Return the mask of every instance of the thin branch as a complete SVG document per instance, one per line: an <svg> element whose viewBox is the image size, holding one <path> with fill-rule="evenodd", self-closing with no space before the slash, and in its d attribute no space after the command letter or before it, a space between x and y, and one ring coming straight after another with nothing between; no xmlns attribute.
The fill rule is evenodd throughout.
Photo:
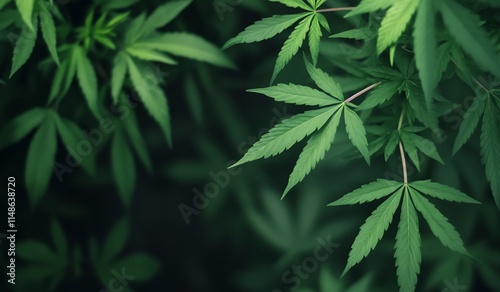
<svg viewBox="0 0 500 292"><path fill-rule="evenodd" d="M345 101L346 104L350 102L361 95L376 87L382 83L383 82L380 82L373 84L357 93L353 95L346 100Z"/></svg>
<svg viewBox="0 0 500 292"><path fill-rule="evenodd" d="M404 179L404 184L407 185L408 183L407 171L406 160L404 152L403 147L401 140L399 142L400 155L401 155L403 171Z"/></svg>
<svg viewBox="0 0 500 292"><path fill-rule="evenodd" d="M328 12L343 11L350 11L356 8L354 7L340 7L336 8L329 8L316 10L316 12L320 13L324 12Z"/></svg>
<svg viewBox="0 0 500 292"><path fill-rule="evenodd" d="M403 173L404 179L404 183L405 185L408 184L407 165L403 147L401 139L399 141L399 146L402 163ZM398 131L401 129L403 121L404 113L404 109L401 113L398 124Z"/></svg>
<svg viewBox="0 0 500 292"><path fill-rule="evenodd" d="M488 93L490 93L490 91L481 83L474 77L472 77L472 78L478 86L479 86ZM462 69L454 59L453 57L450 57L451 60L457 67L458 68L463 72L465 72L463 68Z"/></svg>

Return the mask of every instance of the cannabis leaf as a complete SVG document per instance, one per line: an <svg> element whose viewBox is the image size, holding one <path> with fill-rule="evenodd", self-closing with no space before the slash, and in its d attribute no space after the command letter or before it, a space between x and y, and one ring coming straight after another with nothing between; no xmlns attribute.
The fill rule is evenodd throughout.
<svg viewBox="0 0 500 292"><path fill-rule="evenodd" d="M57 142L55 118L53 113L49 112L44 121L35 134L30 144L26 164L25 179L28 193L32 206L35 206L45 192L48 186L52 172L52 165L54 161L57 149Z"/></svg>
<svg viewBox="0 0 500 292"><path fill-rule="evenodd" d="M57 10L53 3L42 1L24 0L16 0L16 3L22 16L24 21L20 35L16 36L17 39L13 55L12 66L10 76L11 77L27 62L32 53L35 46L38 35L38 24L40 24L44 40L51 55L56 64L59 65L59 59L56 44L56 28L51 15Z"/></svg>
<svg viewBox="0 0 500 292"><path fill-rule="evenodd" d="M159 272L160 263L150 255L143 252L135 252L119 258L119 254L123 252L129 233L129 223L124 220L120 220L105 239L101 247L99 247L95 239L91 238L89 245L90 259L92 265L97 274L102 285L107 285L115 276L108 271L122 271L126 267L126 272L130 275L134 275L134 281L147 281Z"/></svg>
<svg viewBox="0 0 500 292"><path fill-rule="evenodd" d="M17 143L42 123L47 116L49 112L45 109L36 107L18 116L8 123L0 132L0 149L4 148Z"/></svg>
<svg viewBox="0 0 500 292"><path fill-rule="evenodd" d="M178 64L169 54L210 63L224 68L235 68L234 64L215 46L202 38L188 33L161 33L156 30L168 24L191 3L191 1L181 0L170 2L160 6L148 17L144 14L137 16L131 23L127 29L127 34L124 41L124 48L118 52L114 59L111 80L111 94L115 104L119 101L125 81L128 72L134 88L138 93L147 110L160 126L166 138L168 144L172 146L170 116L167 98L160 85L162 76L157 72L152 72L148 62L158 62L170 65ZM135 141L136 151L140 151L140 158L147 168L151 168L142 146ZM139 140L138 136L134 133L134 141Z"/></svg>
<svg viewBox="0 0 500 292"><path fill-rule="evenodd" d="M316 9L326 1L308 1L308 5L300 0L270 0L274 2L279 2L287 6L294 8L300 8L309 12L296 14L284 15L278 15L260 20L249 26L235 37L229 40L222 46L224 50L236 44L258 42L271 38L288 28L297 22L299 22L283 45L278 55L271 80L272 85L276 77L280 73L302 46L305 39L309 35L309 45L313 64L316 65L319 53L320 40L322 35L321 26L329 32L329 27L328 23L323 15L316 13Z"/></svg>
<svg viewBox="0 0 500 292"><path fill-rule="evenodd" d="M416 65L419 71L419 75L422 82L422 85L428 108L432 101L435 88L438 82L438 75L437 60L438 52L436 36L434 33L431 33L435 27L437 10L435 6L435 1L431 0L422 0L419 5L414 27L414 39L415 59Z"/></svg>
<svg viewBox="0 0 500 292"><path fill-rule="evenodd" d="M400 220L396 236L395 251L394 255L398 278L398 284L400 287L400 291L414 291L416 286L420 270L421 258L421 243L417 213L412 203L408 194L408 190L405 188L402 202Z"/></svg>
<svg viewBox="0 0 500 292"><path fill-rule="evenodd" d="M126 206L130 206L131 200L136 182L136 168L132 152L130 149L129 144L123 132L123 129L119 129L115 133L111 149L111 161L113 168L113 172L116 184L122 199Z"/></svg>
<svg viewBox="0 0 500 292"><path fill-rule="evenodd" d="M482 132L481 137L481 153L485 166L486 176L491 185L493 196L497 206L500 210L500 146L500 108L498 104L498 100L493 97L490 97L486 106L483 118Z"/></svg>
<svg viewBox="0 0 500 292"><path fill-rule="evenodd" d="M477 96L471 106L465 114L452 150L454 154L466 143L474 131L482 116L481 139L481 155L485 165L486 177L490 183L494 199L500 210L500 170L498 162L500 162L500 153L498 145L500 145L500 130L499 123L500 107L498 104L498 94L492 90L483 95Z"/></svg>
<svg viewBox="0 0 500 292"><path fill-rule="evenodd" d="M443 18L443 20L451 34L461 46L477 63L480 67L494 74L500 78L500 57L497 51L496 51L487 34L480 26L481 22L478 16L474 14L455 1L447 0L439 1L439 10Z"/></svg>
<svg viewBox="0 0 500 292"><path fill-rule="evenodd" d="M37 26L38 21L36 15L33 18L34 28L30 28L27 24L23 25L22 29L21 34L17 39L13 54L12 66L9 78L13 76L28 60L35 46L38 31Z"/></svg>
<svg viewBox="0 0 500 292"><path fill-rule="evenodd" d="M234 167L250 161L277 155L286 150L306 137L312 135L299 157L296 165L290 175L288 184L283 194L282 198L313 169L329 150L334 138L343 113L346 126L346 130L352 143L361 153L365 159L369 163L368 143L366 139L366 133L362 121L354 111L349 108L350 104L345 101L340 85L324 72L316 68L304 58L309 75L323 92L306 86L279 84L268 88L254 89L248 91L266 95L278 101L293 104L316 106L323 106L319 109L310 110L287 119L274 127L249 149L245 155L237 162L230 167Z"/></svg>
<svg viewBox="0 0 500 292"><path fill-rule="evenodd" d="M20 268L18 274L24 278L37 285L47 285L48 289L54 291L63 279L63 275L67 270L69 265L70 259L68 242L61 226L57 221L52 221L50 228L50 233L52 241L56 249L53 249L43 242L38 240L26 240L19 242L17 249L18 255L30 264Z"/></svg>
<svg viewBox="0 0 500 292"><path fill-rule="evenodd" d="M437 198L452 201L470 203L480 203L461 192L446 186L429 181L419 181L406 184L381 179L361 187L329 205L330 206L348 205L368 202L385 197L390 196L374 210L362 226L351 248L347 264L344 270L343 275L364 258L374 249L393 220L393 216L403 197L402 201L400 220L396 236L395 251L395 259L400 291L414 291L417 283L417 276L420 272L421 256L421 242L416 209L420 212L428 223L433 233L446 247L463 254L468 255L460 236L456 230L438 210L422 195L425 194Z"/></svg>

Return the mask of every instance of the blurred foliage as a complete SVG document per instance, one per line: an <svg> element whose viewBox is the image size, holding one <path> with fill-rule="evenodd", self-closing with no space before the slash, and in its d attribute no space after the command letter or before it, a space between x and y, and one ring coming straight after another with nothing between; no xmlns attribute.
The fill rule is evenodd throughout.
<svg viewBox="0 0 500 292"><path fill-rule="evenodd" d="M395 135L402 107L406 111L404 135L399 135L406 149L416 148L415 153L408 153L408 177L411 182L428 179L470 195L482 205L454 204L433 199L433 204L453 223L472 258L445 249L426 224L420 224L422 261L416 291L498 291L500 263L498 224L500 217L492 193L497 191L498 155L498 114L481 103L492 102L499 106L498 69L500 46L498 3L491 0L472 1L444 0L434 26L425 30L427 41L435 27L437 54L431 67L421 67L426 61L414 57L419 33L410 11L398 40L386 39L387 48L378 46L379 30L386 14L379 10L346 18L347 10L309 14L305 17L322 25L301 46L311 66L332 76L346 98L373 84L383 82L350 107L365 126L371 165L367 168L344 125L338 128L333 146L311 174L293 188L285 200L279 200L287 178L301 152L295 147L269 161L227 169L270 129L307 108L297 105L285 105L244 90L267 87L275 71L276 81L317 88L308 71L300 49L289 50L278 66L276 59L294 28L290 28L262 43L241 45L221 51L224 44L257 20L302 12L292 6L322 5L319 9L357 6L360 1L230 0L199 1L75 0L0 0L0 73L0 153L2 177L17 177L16 209L18 232L16 259L16 291L111 291L122 288L126 291L393 291L399 290L393 258L397 224L390 225L370 255L341 278L352 242L369 214L378 207L375 202L335 208L325 206L357 188L381 177L391 180L404 180ZM424 139L434 142L436 150L425 153L420 146ZM429 92L435 92L431 99L433 111L428 110ZM8 256L2 251L0 258L3 264ZM411 86L401 86L408 79Z"/></svg>

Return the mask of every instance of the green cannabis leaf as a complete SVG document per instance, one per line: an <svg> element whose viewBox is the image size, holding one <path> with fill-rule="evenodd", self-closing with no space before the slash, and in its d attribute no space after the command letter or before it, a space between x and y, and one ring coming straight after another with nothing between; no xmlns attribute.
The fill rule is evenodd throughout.
<svg viewBox="0 0 500 292"><path fill-rule="evenodd" d="M456 252L469 255L464 246L459 234L443 215L425 198L424 194L436 198L451 201L478 204L479 202L452 188L429 181L418 181L406 184L381 179L362 187L329 204L329 206L351 205L369 202L386 197L385 201L376 208L361 227L359 232L351 248L347 264L344 270L343 275L370 253L382 238L389 225L393 221L393 217L402 200L400 220L396 236L395 257L400 291L415 291L417 280L417 276L420 272L421 256L421 243L418 220L416 209L421 213L429 225L433 233L441 242L445 246Z"/></svg>
<svg viewBox="0 0 500 292"><path fill-rule="evenodd" d="M366 162L370 163L370 157L366 135L362 120L350 107L349 101L362 94L366 89L353 96L349 100L345 100L340 85L321 69L317 69L304 58L309 75L322 91L303 86L279 84L268 88L254 89L249 91L266 95L278 101L294 104L302 104L312 106L321 106L322 108L314 110L310 110L286 120L274 127L249 149L247 153L237 162L230 167L234 167L250 161L277 155L286 150L306 137L312 135L299 157L296 166L290 175L288 184L284 192L282 198L313 169L329 149L334 140L336 131L339 125L341 116L344 115L344 120L349 138L354 146L360 151Z"/></svg>
<svg viewBox="0 0 500 292"><path fill-rule="evenodd" d="M258 42L269 39L280 33L294 24L298 22L294 29L282 47L278 55L270 83L273 84L276 77L280 73L302 46L305 39L309 35L309 46L313 63L315 66L319 55L320 40L322 35L321 26L329 32L330 29L325 17L315 11L326 1L308 1L308 5L300 0L270 0L273 2L279 2L287 6L294 8L299 8L308 11L303 13L287 15L277 15L260 20L249 26L242 32L235 37L229 40L223 45L223 50L237 44Z"/></svg>

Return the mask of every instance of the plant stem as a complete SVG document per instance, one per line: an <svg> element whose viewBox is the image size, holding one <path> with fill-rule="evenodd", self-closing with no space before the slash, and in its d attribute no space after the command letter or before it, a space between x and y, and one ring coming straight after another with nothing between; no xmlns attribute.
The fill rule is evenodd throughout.
<svg viewBox="0 0 500 292"><path fill-rule="evenodd" d="M487 88L474 77L472 77L472 78L479 87L480 87L488 93L490 92ZM451 60L457 67L458 68L463 72L464 72L464 69L460 67L456 61L455 62L454 58L450 57Z"/></svg>
<svg viewBox="0 0 500 292"><path fill-rule="evenodd" d="M373 84L357 93L353 95L346 100L345 101L346 104L350 102L356 98L372 89L381 84L383 82L380 82Z"/></svg>
<svg viewBox="0 0 500 292"><path fill-rule="evenodd" d="M329 8L316 10L316 12L320 13L325 12L343 11L350 11L354 9L356 7L340 7L336 8Z"/></svg>
<svg viewBox="0 0 500 292"><path fill-rule="evenodd" d="M401 138L399 141L399 146L402 163L403 172L404 180L404 184L407 185L408 183L407 167L406 160L402 143ZM400 131L403 122L404 110L401 113L400 118L398 124L398 131Z"/></svg>
<svg viewBox="0 0 500 292"><path fill-rule="evenodd" d="M404 179L404 184L407 185L408 183L407 171L406 160L404 152L403 147L401 140L399 142L400 155L401 155L403 171Z"/></svg>

